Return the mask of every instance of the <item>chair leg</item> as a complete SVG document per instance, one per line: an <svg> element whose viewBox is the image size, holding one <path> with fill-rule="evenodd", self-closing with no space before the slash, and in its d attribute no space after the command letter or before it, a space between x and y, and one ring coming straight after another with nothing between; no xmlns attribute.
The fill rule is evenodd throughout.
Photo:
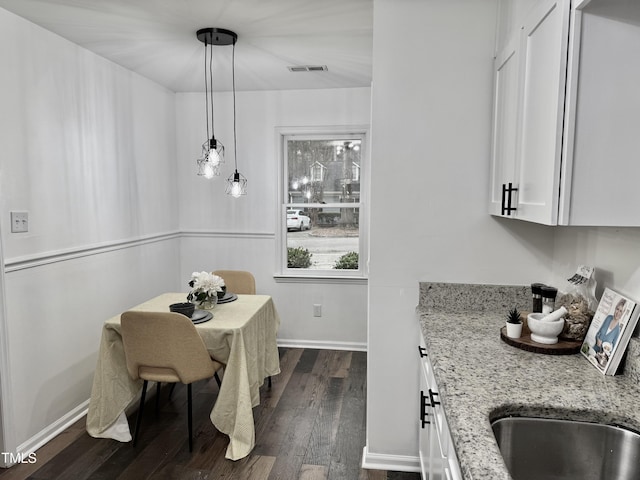
<svg viewBox="0 0 640 480"><path fill-rule="evenodd" d="M173 393L176 386L176 383L172 383L171 386L168 398L171 399Z"/></svg>
<svg viewBox="0 0 640 480"><path fill-rule="evenodd" d="M143 410L148 382L147 380L144 380L139 408L137 413L135 430L134 434L133 445L135 448L137 441L141 423Z"/></svg>
<svg viewBox="0 0 640 480"><path fill-rule="evenodd" d="M193 448L192 433L192 391L191 384L187 384L188 392L188 422L189 444L189 450L191 453Z"/></svg>
<svg viewBox="0 0 640 480"><path fill-rule="evenodd" d="M221 380L218 374L218 372L215 372L214 375L215 380L218 385L219 389L221 386Z"/></svg>
<svg viewBox="0 0 640 480"><path fill-rule="evenodd" d="M161 383L162 382L156 382L156 391L155 412L156 420L159 416L160 394Z"/></svg>
<svg viewBox="0 0 640 480"><path fill-rule="evenodd" d="M272 378L270 375L268 378L268 388L271 389L272 385Z"/></svg>

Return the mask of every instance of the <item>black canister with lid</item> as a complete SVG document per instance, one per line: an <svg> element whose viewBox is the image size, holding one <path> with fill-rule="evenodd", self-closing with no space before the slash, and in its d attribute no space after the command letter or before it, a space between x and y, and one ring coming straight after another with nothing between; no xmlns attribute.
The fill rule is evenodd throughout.
<svg viewBox="0 0 640 480"><path fill-rule="evenodd" d="M545 285L541 283L531 283L532 299L532 313L542 313L542 289Z"/></svg>
<svg viewBox="0 0 640 480"><path fill-rule="evenodd" d="M549 286L541 286L542 306L542 313L552 313L555 309L555 300L558 292L557 288Z"/></svg>

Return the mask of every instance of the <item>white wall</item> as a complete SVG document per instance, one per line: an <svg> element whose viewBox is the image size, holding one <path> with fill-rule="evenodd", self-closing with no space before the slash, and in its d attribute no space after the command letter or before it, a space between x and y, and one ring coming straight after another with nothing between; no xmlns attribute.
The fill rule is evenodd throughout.
<svg viewBox="0 0 640 480"><path fill-rule="evenodd" d="M292 344L364 349L366 342L366 283L332 282L301 283L276 281L277 217L281 209L278 185L279 161L276 140L278 127L305 126L368 125L370 121L370 88L352 88L302 91L261 91L237 93L237 122L238 170L248 178L248 196L235 199L224 194L225 180L233 172L232 97L229 93L217 94L215 98L215 134L226 147L227 159L220 177L208 181L196 175L195 161L206 138L204 115L204 94L177 94L177 131L179 192L181 229L185 235L181 251L181 277L185 285L194 270L241 269L252 271L256 277L258 293L272 294L282 319L278 337L281 344ZM321 318L313 317L312 306L315 302L323 305Z"/></svg>
<svg viewBox="0 0 640 480"><path fill-rule="evenodd" d="M640 300L640 228L586 227L562 227L556 229L554 239L554 252L553 265L549 280L552 284L562 288L567 285L566 278L575 271L577 265L582 264L596 266L597 294L598 299L605 287L613 288L635 299ZM631 204L620 208L637 208Z"/></svg>
<svg viewBox="0 0 640 480"><path fill-rule="evenodd" d="M0 373L5 413L4 426L11 434L6 440L5 451L29 450L55 432L55 423L63 417L80 413L89 396L102 324L109 317L160 292L177 289L179 263L178 214L176 186L174 94L0 8L0 112L0 228L3 250L4 324L0 322L8 348L2 352L8 359ZM10 211L29 211L29 233L10 233Z"/></svg>
<svg viewBox="0 0 640 480"><path fill-rule="evenodd" d="M413 311L418 303L418 281L444 281L462 283L526 284L533 279L546 279L552 262L553 229L487 216L493 59L496 4L491 0L466 0L417 2L410 0L375 0L374 5L374 30L372 116L372 191L368 336L367 447L371 462L380 460L379 454L397 462L417 454L418 379L417 360L418 325ZM391 30L403 35L388 35Z"/></svg>
<svg viewBox="0 0 640 480"><path fill-rule="evenodd" d="M16 442L8 442L11 438L11 434L7 435L6 428L9 427L4 420L5 417L10 417L13 415L6 409L11 402L10 397L8 367L9 363L8 356L8 344L7 337L5 299L4 276L2 273L4 268L2 241L2 227L0 223L0 452L6 452L9 444L14 445Z"/></svg>

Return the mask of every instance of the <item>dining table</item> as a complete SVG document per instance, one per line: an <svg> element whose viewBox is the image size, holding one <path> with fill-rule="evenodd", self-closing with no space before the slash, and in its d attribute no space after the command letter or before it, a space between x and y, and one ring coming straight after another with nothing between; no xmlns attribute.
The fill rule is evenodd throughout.
<svg viewBox="0 0 640 480"><path fill-rule="evenodd" d="M255 444L255 427L252 409L260 403L260 389L266 378L280 373L279 356L276 340L280 320L271 295L232 295L236 300L218 304L210 312L214 315L210 320L195 325L211 357L224 365L221 385L210 415L210 420L219 431L230 437L225 457L231 460L238 460L248 456ZM97 438L110 438L125 442L132 440L125 412L137 399L141 393L143 380L134 381L128 373L120 327L120 314L104 321L87 416L86 429L91 436ZM185 302L186 293L165 293L129 309L135 311L169 312L171 304Z"/></svg>

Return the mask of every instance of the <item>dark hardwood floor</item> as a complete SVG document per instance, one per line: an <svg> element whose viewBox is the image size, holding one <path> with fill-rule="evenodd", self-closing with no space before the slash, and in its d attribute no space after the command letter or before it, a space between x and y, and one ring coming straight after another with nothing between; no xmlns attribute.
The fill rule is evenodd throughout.
<svg viewBox="0 0 640 480"><path fill-rule="evenodd" d="M124 479L139 480L202 480L217 479L252 480L420 480L419 474L360 469L362 453L365 442L366 352L357 352L281 348L280 352L282 373L274 377L271 390L266 383L261 390L261 404L254 409L256 432L256 446L248 457L236 462L224 459L228 437L218 432L211 423L208 416L217 395L218 387L214 380L193 384L194 449L189 454L186 418L186 387L179 385L169 400L169 387L161 389L160 417L156 418L153 397L146 407L137 447L113 440L92 438L86 433L84 417L36 452L37 463L17 465L8 469L0 469L0 480L47 479L79 480L83 479L104 480ZM136 415L129 415L130 423Z"/></svg>

